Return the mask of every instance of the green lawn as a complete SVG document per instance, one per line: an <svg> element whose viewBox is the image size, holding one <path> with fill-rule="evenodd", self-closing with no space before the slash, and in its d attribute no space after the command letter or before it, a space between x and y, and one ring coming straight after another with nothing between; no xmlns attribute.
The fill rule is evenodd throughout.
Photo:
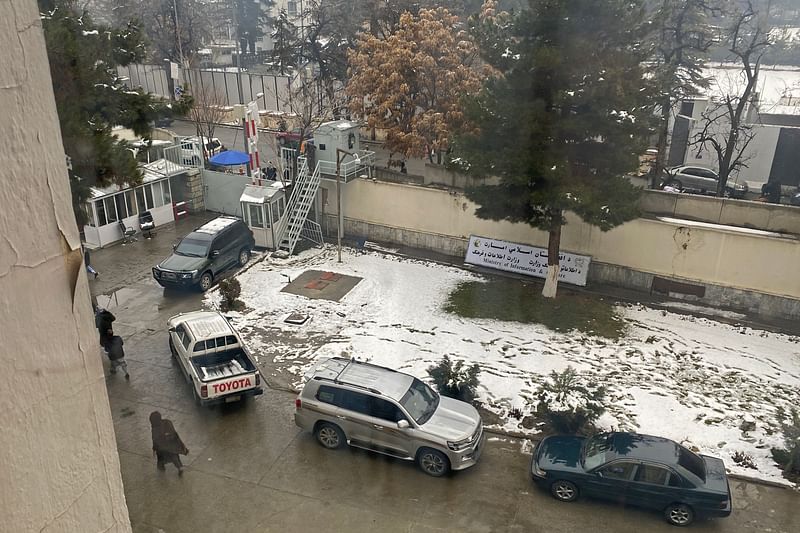
<svg viewBox="0 0 800 533"><path fill-rule="evenodd" d="M444 307L444 311L468 318L485 318L526 323L537 323L560 332L566 332L574 330L613 339L617 339L624 335L625 325L615 308L616 303L598 296L570 291L561 286L556 299L548 299L541 296L541 284L524 282L516 279L500 278L481 282L461 282L450 294Z"/></svg>

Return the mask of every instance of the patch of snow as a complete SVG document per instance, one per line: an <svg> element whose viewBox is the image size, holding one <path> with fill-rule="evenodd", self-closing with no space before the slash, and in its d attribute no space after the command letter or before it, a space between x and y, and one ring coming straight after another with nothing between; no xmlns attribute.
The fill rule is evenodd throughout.
<svg viewBox="0 0 800 533"><path fill-rule="evenodd" d="M538 431L524 428L521 421L533 411L539 387L552 371L562 371L571 364L589 382L608 387L607 412L600 418L600 427L657 434L695 446L702 452L721 457L730 471L780 482L780 473L771 458L770 447L782 444L775 410L800 404L800 338L637 305L624 305L617 309L628 329L621 339L613 340L575 331L567 333L555 332L541 325L457 317L442 310L449 294L460 282L481 281L482 276L457 268L369 251L358 254L346 247L338 264L334 246L321 250L313 249L285 259L269 257L238 276L246 309L231 319L258 357L292 376L291 384L298 387L306 370L320 358L335 356L355 357L397 369L428 381L427 369L445 355L481 367L477 399L501 420L493 428L530 434ZM308 269L328 271L364 278L338 302L307 298L283 292L288 276L293 280ZM736 451L752 455L758 471L737 466L730 457ZM292 311L312 317L302 328L281 322ZM752 416L756 429L744 434L739 427L746 414ZM216 290L205 295L208 306L217 304ZM576 402L576 398L558 398L566 407Z"/></svg>

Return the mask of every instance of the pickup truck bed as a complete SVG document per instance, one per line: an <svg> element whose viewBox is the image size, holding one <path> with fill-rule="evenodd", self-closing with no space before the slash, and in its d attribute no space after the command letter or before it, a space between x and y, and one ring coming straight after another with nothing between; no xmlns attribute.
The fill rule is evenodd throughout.
<svg viewBox="0 0 800 533"><path fill-rule="evenodd" d="M264 391L260 385L260 376L252 360L243 350L237 348L209 354L199 355L191 357L190 361L199 380L200 396L197 400L203 405L234 401L247 396L261 395Z"/></svg>
<svg viewBox="0 0 800 533"><path fill-rule="evenodd" d="M255 368L250 359L240 350L236 349L204 355L195 356L190 359L202 381L210 381L247 373L255 372Z"/></svg>

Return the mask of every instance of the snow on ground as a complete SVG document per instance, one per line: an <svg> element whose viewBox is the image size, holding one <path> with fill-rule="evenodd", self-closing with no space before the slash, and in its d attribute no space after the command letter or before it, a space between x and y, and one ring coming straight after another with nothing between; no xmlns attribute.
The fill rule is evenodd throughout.
<svg viewBox="0 0 800 533"><path fill-rule="evenodd" d="M446 354L481 366L478 400L499 416L501 429L531 433L511 411L529 415L537 388L550 372L572 365L587 379L608 386L610 405L600 422L605 427L661 435L723 458L731 472L783 482L780 472L771 459L770 447L783 445L774 410L800 404L800 338L634 305L621 306L620 312L628 326L626 336L616 341L577 332L559 334L540 325L481 319L464 319L441 310L450 291L460 282L482 279L474 273L419 260L345 250L342 263L337 263L335 249L311 250L286 260L268 258L238 276L247 310L233 318L259 359L289 372L295 386L316 359L333 356L352 356L427 378L426 369ZM364 277L341 302L317 300L280 292L287 282L310 268ZM759 471L737 466L730 457L735 451L751 454ZM300 327L283 323L283 319L294 312L308 314L312 319ZM747 413L755 420L755 430L745 434L738 428ZM213 306L219 297L214 291L206 299Z"/></svg>

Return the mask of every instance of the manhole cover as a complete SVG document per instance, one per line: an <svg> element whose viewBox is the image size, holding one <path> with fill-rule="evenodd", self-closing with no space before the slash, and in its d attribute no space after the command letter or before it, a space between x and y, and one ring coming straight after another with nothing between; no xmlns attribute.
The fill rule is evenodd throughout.
<svg viewBox="0 0 800 533"><path fill-rule="evenodd" d="M297 313L291 313L283 322L296 325L301 325L308 321L309 317L308 315L304 315Z"/></svg>

